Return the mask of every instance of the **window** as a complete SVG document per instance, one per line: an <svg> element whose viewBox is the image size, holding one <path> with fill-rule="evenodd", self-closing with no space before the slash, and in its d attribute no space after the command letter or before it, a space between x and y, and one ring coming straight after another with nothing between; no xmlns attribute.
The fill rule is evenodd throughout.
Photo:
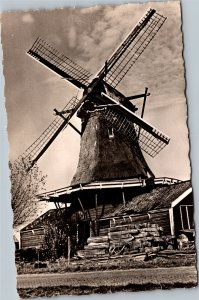
<svg viewBox="0 0 199 300"><path fill-rule="evenodd" d="M108 130L108 135L110 140L112 140L114 137L114 132L112 127L109 127Z"/></svg>
<svg viewBox="0 0 199 300"><path fill-rule="evenodd" d="M192 229L194 228L193 213L193 205L180 205L180 209L181 225L183 230L186 229Z"/></svg>

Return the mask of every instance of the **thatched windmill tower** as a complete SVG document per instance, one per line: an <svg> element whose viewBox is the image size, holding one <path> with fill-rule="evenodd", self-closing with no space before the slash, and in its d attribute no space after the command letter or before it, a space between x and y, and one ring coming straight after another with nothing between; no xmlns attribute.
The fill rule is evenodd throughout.
<svg viewBox="0 0 199 300"><path fill-rule="evenodd" d="M78 167L75 175L72 180L71 185L75 185L89 183L95 181L113 180L154 177L152 172L146 162L140 148L139 143L135 141L131 143L124 139L119 132L117 132L107 121L105 117L103 119L104 111L91 106L90 101L87 105L83 105L78 115L81 119L82 123L81 144ZM136 111L136 107L130 103L132 113Z"/></svg>
<svg viewBox="0 0 199 300"><path fill-rule="evenodd" d="M28 52L29 55L51 70L69 81L78 88L84 88L82 99L73 98L60 113L55 109L57 117L42 134L22 155L22 158L30 169L45 152L61 131L68 125L72 126L81 136L81 148L77 170L69 187L47 193L46 200L52 201L59 205L59 203L72 203L71 208L72 217L77 221L88 225L90 222L94 235L100 234L99 220L104 213L119 202L125 203L134 196L142 192L149 182L155 184L156 180L143 155L142 150L153 157L161 151L169 142L169 138L153 126L143 120L145 102L148 95L146 87L145 93L128 97L119 92L116 88L123 78L155 36L165 21L164 17L158 14L154 9L150 9L132 30L127 37L114 52L94 78L91 81L91 74L52 47L39 37ZM137 98L144 98L141 118L135 114L137 109L132 101ZM82 123L82 129L80 133L69 121L76 112Z"/></svg>

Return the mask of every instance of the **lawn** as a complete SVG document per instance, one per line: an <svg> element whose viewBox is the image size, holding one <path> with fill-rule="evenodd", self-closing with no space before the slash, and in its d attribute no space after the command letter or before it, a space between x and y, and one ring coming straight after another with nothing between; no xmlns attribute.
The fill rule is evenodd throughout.
<svg viewBox="0 0 199 300"><path fill-rule="evenodd" d="M193 251L186 252L180 251L162 251L154 258L147 261L143 261L141 254L136 256L130 255L121 256L107 259L79 260L72 259L69 266L67 259L61 259L54 262L48 262L46 268L35 268L34 263L17 263L17 274L27 274L50 273L78 272L100 271L107 270L123 270L137 268L173 267L186 266L194 266L196 263L196 257Z"/></svg>
<svg viewBox="0 0 199 300"><path fill-rule="evenodd" d="M89 286L73 287L69 286L49 287L40 287L36 289L18 289L18 291L20 298L25 298L25 299L29 298L46 297L52 297L60 295L80 295L99 294L103 294L119 292L131 292L146 291L158 289L167 290L165 289L182 288L191 288L196 287L197 284L195 282L189 283L191 282L185 283L176 282L174 283L152 284L151 283L141 284L129 284L125 286L101 286L97 287L93 286Z"/></svg>
<svg viewBox="0 0 199 300"><path fill-rule="evenodd" d="M52 274L46 274L46 276L33 274L29 276L23 276L22 278L18 278L18 292L21 298L40 297L44 296L67 295L87 295L93 293L103 293L124 292L143 291L157 289L188 288L195 287L197 284L197 275L194 267L176 267L174 268L153 268L121 270L90 272L79 272L59 274L58 273Z"/></svg>

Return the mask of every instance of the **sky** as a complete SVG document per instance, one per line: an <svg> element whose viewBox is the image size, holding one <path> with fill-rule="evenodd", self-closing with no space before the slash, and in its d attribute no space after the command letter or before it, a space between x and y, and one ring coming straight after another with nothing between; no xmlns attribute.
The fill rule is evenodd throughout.
<svg viewBox="0 0 199 300"><path fill-rule="evenodd" d="M2 22L3 65L4 69L6 106L8 122L8 135L10 147L10 159L15 160L41 134L54 118L53 108L62 109L71 98L79 93L78 89L56 75L25 54L39 35L74 61L78 63L93 74L97 73L107 59L132 28L144 14L148 8L152 7L167 18L165 23L157 35L118 87L118 89L127 96L144 92L145 87L149 88L150 96L147 100L144 119L172 138L169 145L159 154L154 159L145 154L146 160L156 177L166 176L185 180L190 178L189 146L187 124L187 111L185 93L185 86L180 6L178 1L161 3L129 4L118 6L99 6L88 8L76 8L51 10L20 11L3 13ZM47 176L46 189L51 190L69 185L77 166L80 146L80 136L69 127L61 133L52 145L38 162L40 168ZM72 121L80 129L80 120L74 116ZM140 102L135 103L140 107Z"/></svg>

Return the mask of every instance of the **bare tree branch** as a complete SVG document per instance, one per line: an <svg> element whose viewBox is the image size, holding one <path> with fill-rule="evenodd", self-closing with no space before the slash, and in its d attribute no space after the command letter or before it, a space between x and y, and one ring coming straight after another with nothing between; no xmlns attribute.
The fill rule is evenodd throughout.
<svg viewBox="0 0 199 300"><path fill-rule="evenodd" d="M39 169L37 165L34 165L32 169L28 170L27 171L26 164L22 161L9 162L10 172L11 185L12 207L14 216L13 227L20 225L27 220L35 215L38 210L39 206L37 202L35 202L37 194L44 189L45 182L46 178Z"/></svg>

